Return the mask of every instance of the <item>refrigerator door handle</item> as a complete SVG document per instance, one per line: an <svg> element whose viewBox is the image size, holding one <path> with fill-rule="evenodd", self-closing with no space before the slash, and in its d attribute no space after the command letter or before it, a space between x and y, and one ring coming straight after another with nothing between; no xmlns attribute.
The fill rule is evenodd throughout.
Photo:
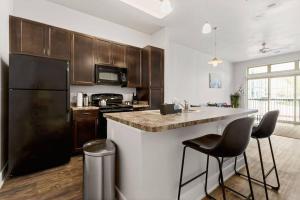
<svg viewBox="0 0 300 200"><path fill-rule="evenodd" d="M66 70L66 74L67 88L67 97L66 102L67 100L66 105L67 106L66 109L68 113L70 109L70 87L69 72L69 62L66 64L68 65Z"/></svg>

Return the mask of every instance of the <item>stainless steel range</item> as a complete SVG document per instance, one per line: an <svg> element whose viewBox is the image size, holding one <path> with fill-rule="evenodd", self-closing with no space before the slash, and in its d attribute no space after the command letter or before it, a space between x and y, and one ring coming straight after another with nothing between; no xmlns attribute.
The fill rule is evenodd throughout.
<svg viewBox="0 0 300 200"><path fill-rule="evenodd" d="M125 112L129 112L133 111L133 106L131 105L123 104L123 95L121 94L107 93L102 93L98 94L95 94L91 95L91 105L99 107L99 120L98 135L97 137L103 139L107 138L107 123L106 119L103 115L105 114L103 113ZM106 105L105 106L101 106L101 102L102 102L104 101Z"/></svg>

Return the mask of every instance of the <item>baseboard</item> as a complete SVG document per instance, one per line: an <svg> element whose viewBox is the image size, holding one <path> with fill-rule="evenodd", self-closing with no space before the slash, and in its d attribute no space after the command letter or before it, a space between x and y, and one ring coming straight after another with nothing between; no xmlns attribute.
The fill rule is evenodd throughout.
<svg viewBox="0 0 300 200"><path fill-rule="evenodd" d="M6 163L0 173L0 189L1 189L7 176L6 172L8 165L8 163Z"/></svg>

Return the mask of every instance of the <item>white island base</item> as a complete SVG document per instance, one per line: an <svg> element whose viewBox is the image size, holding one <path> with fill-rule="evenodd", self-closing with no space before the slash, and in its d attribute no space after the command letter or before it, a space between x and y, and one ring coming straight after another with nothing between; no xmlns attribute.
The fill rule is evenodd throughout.
<svg viewBox="0 0 300 200"><path fill-rule="evenodd" d="M233 120L242 117L241 115L231 117L221 120L186 127L167 130L160 132L149 132L129 126L111 119L107 118L107 126L108 138L112 140L117 146L117 167L116 177L117 175L116 186L118 199L125 200L172 200L177 199L179 181L183 149L182 141L205 135L211 133L221 134L226 125ZM186 157L183 178L183 182L199 174L205 170L206 160L206 155L188 148L186 152ZM205 197L204 186L205 175L182 188L181 199L192 200L199 200ZM210 157L210 162L208 182L209 193L218 186L218 166L215 158ZM234 174L233 166L235 159L225 160L223 170L225 180ZM238 159L238 167L243 166L243 158ZM243 116L248 116L246 112Z"/></svg>

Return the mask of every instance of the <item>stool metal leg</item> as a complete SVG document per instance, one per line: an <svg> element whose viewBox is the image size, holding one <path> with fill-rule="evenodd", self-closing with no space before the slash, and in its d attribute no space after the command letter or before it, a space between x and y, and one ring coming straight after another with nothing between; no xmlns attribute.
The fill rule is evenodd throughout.
<svg viewBox="0 0 300 200"><path fill-rule="evenodd" d="M251 193L247 196L229 187L224 184L223 184L226 189L246 199L250 199L254 200L253 189L252 187L250 174L247 160L246 154L244 151L243 156L244 154L245 163L247 171L247 176L246 176L248 180L249 184L250 192ZM220 172L219 179L219 184L222 185L221 178L221 174ZM224 159L223 157L221 160L221 167L223 167L223 163Z"/></svg>
<svg viewBox="0 0 300 200"><path fill-rule="evenodd" d="M178 192L178 198L177 199L179 200L180 198L181 191L182 181L183 171L185 158L186 147L188 146L184 146L182 159L182 163L180 177L179 185Z"/></svg>
<svg viewBox="0 0 300 200"><path fill-rule="evenodd" d="M273 189L275 190L279 190L280 186L279 176L278 173L275 161L273 150L270 136L269 138L268 138L271 151L272 158L275 172L276 177L277 181L277 187L272 186Z"/></svg>
<svg viewBox="0 0 300 200"><path fill-rule="evenodd" d="M244 157L246 168L248 180L251 194L252 200L254 200L254 195L252 186L250 173L249 170L248 163L247 159L246 152L243 153Z"/></svg>
<svg viewBox="0 0 300 200"><path fill-rule="evenodd" d="M260 144L259 139L256 139L257 141L259 152L260 161L262 173L263 180L265 192L266 198L267 200L269 199L268 196L268 192L266 182L266 178L264 170L263 160L262 157L261 148Z"/></svg>
<svg viewBox="0 0 300 200"><path fill-rule="evenodd" d="M208 175L209 161L209 155L207 155L206 171L205 182L205 192L206 196L209 196L207 189Z"/></svg>
<svg viewBox="0 0 300 200"><path fill-rule="evenodd" d="M238 172L236 167L237 163L237 157L235 157L234 170L236 175L238 175Z"/></svg>
<svg viewBox="0 0 300 200"><path fill-rule="evenodd" d="M181 189L183 187L193 181L197 179L198 178L199 178L205 174L207 175L208 167L209 157L206 159L208 159L207 162L207 166L206 171L201 172L201 173L194 177L188 180L183 183L182 182L183 176L183 172L185 160L185 158L186 148L189 146L184 146L182 160L181 172L180 173L180 178L178 190L178 195L177 199L179 200L180 199ZM207 194L207 190L206 188L206 192ZM207 181L207 178L206 179Z"/></svg>
<svg viewBox="0 0 300 200"><path fill-rule="evenodd" d="M226 195L225 190L223 177L222 166L220 159L216 157L216 158L218 162L220 174L221 185L222 189L223 196L223 200L226 200Z"/></svg>
<svg viewBox="0 0 300 200"><path fill-rule="evenodd" d="M271 140L269 136L269 143L271 151L271 154L273 162L273 167L266 173L264 173L265 175L264 179L266 180L266 179L274 169L277 181L277 186L274 186L267 183L264 183L264 181L259 180L252 177L250 177L252 181L257 184L263 184L264 187L265 185L273 190L278 191L280 188L280 184L279 177L276 164L274 155ZM247 178L247 176L237 171L236 167L237 159L236 157L235 160L234 169L236 174L242 177ZM260 144L259 145L258 144L260 152L261 151ZM260 159L261 161L261 156ZM259 140L258 138L257 140Z"/></svg>
<svg viewBox="0 0 300 200"><path fill-rule="evenodd" d="M208 175L209 161L209 155L207 155L207 159L206 170L205 185L205 191L206 197L210 198L208 199L217 200L215 198L208 194L207 188L208 180Z"/></svg>

